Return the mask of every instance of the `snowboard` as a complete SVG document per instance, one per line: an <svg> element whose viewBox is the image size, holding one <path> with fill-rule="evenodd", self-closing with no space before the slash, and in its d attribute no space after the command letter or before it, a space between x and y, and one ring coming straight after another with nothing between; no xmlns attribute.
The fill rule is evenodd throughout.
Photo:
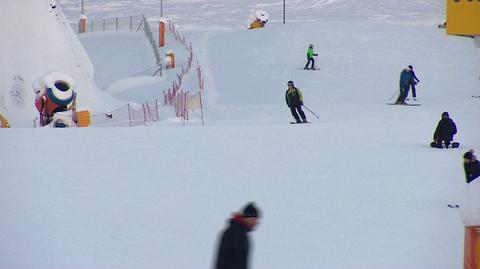
<svg viewBox="0 0 480 269"><path fill-rule="evenodd" d="M290 122L290 124L307 124L311 122L299 122L301 123L294 122Z"/></svg>
<svg viewBox="0 0 480 269"><path fill-rule="evenodd" d="M445 147L441 144L439 144L435 142L431 142L430 146L433 148L439 148L441 149ZM450 147L453 148L458 148L460 145L460 143L458 142L451 142Z"/></svg>
<svg viewBox="0 0 480 269"><path fill-rule="evenodd" d="M313 68L315 69L309 69L311 68L306 69L304 68L300 68L300 70L311 71L316 71L321 69L317 67Z"/></svg>
<svg viewBox="0 0 480 269"><path fill-rule="evenodd" d="M407 103L403 104L389 103L385 103L388 105L392 105L407 106L421 106L421 104L415 103Z"/></svg>

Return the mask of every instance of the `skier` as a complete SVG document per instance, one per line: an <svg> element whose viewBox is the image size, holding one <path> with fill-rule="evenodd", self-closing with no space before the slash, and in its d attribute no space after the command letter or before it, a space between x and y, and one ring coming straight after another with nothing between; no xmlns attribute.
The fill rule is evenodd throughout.
<svg viewBox="0 0 480 269"><path fill-rule="evenodd" d="M412 75L411 70L409 65L408 67L403 70L402 71L400 75L399 85L400 87L400 93L395 104L406 104L405 101L406 97L408 96L408 92L411 84L412 79Z"/></svg>
<svg viewBox="0 0 480 269"><path fill-rule="evenodd" d="M431 143L431 147L442 148L457 147L460 145L456 142L451 145L450 144L453 139L453 135L457 133L457 129L455 124L453 120L449 118L448 112L442 112L442 118L439 122L435 130L433 137L433 142Z"/></svg>
<svg viewBox="0 0 480 269"><path fill-rule="evenodd" d="M286 101L287 106L290 108L292 114L296 121L296 123L308 123L305 114L302 109L303 101L303 95L300 89L296 88L294 85L293 81L288 81L287 86L288 84L288 88L285 95ZM297 113L298 110L298 115ZM300 118L299 116L300 113Z"/></svg>
<svg viewBox="0 0 480 269"><path fill-rule="evenodd" d="M307 60L308 60L306 65L305 65L304 69L309 69L308 67L311 62L312 64L310 69L313 70L315 69L315 61L313 57L314 56L318 56L318 54L314 53L313 47L315 46L312 44L310 44L307 50Z"/></svg>
<svg viewBox="0 0 480 269"><path fill-rule="evenodd" d="M410 69L411 75L410 84L412 91L412 93L413 101L417 101L416 96L416 90L415 85L419 83L420 81L416 76L414 70L413 71L413 66L409 65L408 68Z"/></svg>
<svg viewBox="0 0 480 269"><path fill-rule="evenodd" d="M220 239L217 254L215 269L247 269L249 264L249 252L250 246L248 232L252 231L258 223L258 218L260 217L260 213L255 204L251 202L244 207L241 213L237 213L230 219L228 227L223 232Z"/></svg>
<svg viewBox="0 0 480 269"><path fill-rule="evenodd" d="M471 182L475 179L480 176L480 163L475 155L473 150L469 150L469 151L465 153L463 157L464 159L464 167L466 178L466 183L470 183Z"/></svg>

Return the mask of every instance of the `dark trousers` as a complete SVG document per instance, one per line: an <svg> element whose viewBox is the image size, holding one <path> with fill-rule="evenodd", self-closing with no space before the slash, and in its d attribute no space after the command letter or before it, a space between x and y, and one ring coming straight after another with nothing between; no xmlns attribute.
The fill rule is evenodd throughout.
<svg viewBox="0 0 480 269"><path fill-rule="evenodd" d="M398 103L401 102L405 102L406 97L407 98L409 90L409 86L411 85L407 85L400 88L400 94L396 102Z"/></svg>
<svg viewBox="0 0 480 269"><path fill-rule="evenodd" d="M306 118L305 114L302 109L300 105L298 106L294 106L290 107L291 112L293 116L297 122L301 122L301 120L306 120ZM297 114L297 110L298 111L298 114ZM299 115L300 113L300 117L299 116Z"/></svg>
<svg viewBox="0 0 480 269"><path fill-rule="evenodd" d="M308 58L307 65L306 63L305 68L306 70L311 62L312 64L311 63L311 68L312 70L315 66L315 61L313 57L312 58Z"/></svg>
<svg viewBox="0 0 480 269"><path fill-rule="evenodd" d="M413 83L411 83L412 97L415 98L416 98L416 91L415 84Z"/></svg>

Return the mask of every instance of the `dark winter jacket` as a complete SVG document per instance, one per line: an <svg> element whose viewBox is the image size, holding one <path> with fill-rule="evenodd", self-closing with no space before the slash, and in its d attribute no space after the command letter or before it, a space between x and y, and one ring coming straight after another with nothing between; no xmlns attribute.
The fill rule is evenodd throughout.
<svg viewBox="0 0 480 269"><path fill-rule="evenodd" d="M434 133L433 137L434 141L441 140L449 140L449 141L453 140L453 135L457 133L457 129L455 123L450 118L446 117L447 118L442 118L439 122Z"/></svg>
<svg viewBox="0 0 480 269"><path fill-rule="evenodd" d="M412 82L413 78L412 77L412 73L407 69L403 69L400 75L400 79L399 84L400 88L404 88L409 87Z"/></svg>
<svg viewBox="0 0 480 269"><path fill-rule="evenodd" d="M414 70L409 71L411 72L411 79L410 83L414 85L418 83L420 80L417 78L415 73Z"/></svg>
<svg viewBox="0 0 480 269"><path fill-rule="evenodd" d="M292 86L287 89L285 97L286 99L286 103L288 107L295 107L302 106L303 104L303 95L300 89L295 88L297 87Z"/></svg>
<svg viewBox="0 0 480 269"><path fill-rule="evenodd" d="M229 226L223 233L221 237L218 249L216 264L215 269L248 269L249 243L249 239L247 234L251 229L245 224L240 216L237 215L230 220Z"/></svg>
<svg viewBox="0 0 480 269"><path fill-rule="evenodd" d="M466 182L469 183L475 179L480 176L480 162L477 160L476 160L472 162L465 162L464 165L465 172L466 178Z"/></svg>

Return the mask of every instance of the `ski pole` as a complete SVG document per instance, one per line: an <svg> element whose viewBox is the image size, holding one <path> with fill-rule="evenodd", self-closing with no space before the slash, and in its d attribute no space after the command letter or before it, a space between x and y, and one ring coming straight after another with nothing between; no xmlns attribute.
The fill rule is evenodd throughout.
<svg viewBox="0 0 480 269"><path fill-rule="evenodd" d="M394 93L389 99L390 102L392 99L393 98L397 95L398 95L398 91L396 89Z"/></svg>
<svg viewBox="0 0 480 269"><path fill-rule="evenodd" d="M305 65L307 61L308 60L304 60L302 64L301 68L305 67Z"/></svg>
<svg viewBox="0 0 480 269"><path fill-rule="evenodd" d="M317 118L319 118L319 116L314 113L314 112L304 105L302 106L305 108L312 114Z"/></svg>

